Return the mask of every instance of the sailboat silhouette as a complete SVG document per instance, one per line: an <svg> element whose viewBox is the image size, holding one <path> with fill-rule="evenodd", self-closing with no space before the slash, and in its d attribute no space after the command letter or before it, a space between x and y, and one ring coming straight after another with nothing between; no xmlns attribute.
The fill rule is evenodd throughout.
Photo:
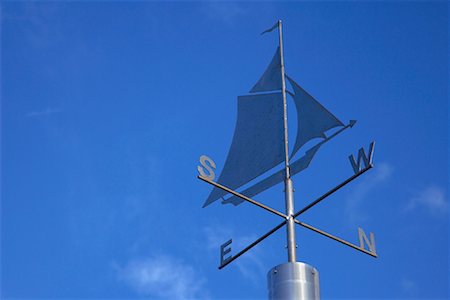
<svg viewBox="0 0 450 300"><path fill-rule="evenodd" d="M233 138L224 167L217 181L220 184L234 190L239 189L256 178L270 171L282 163L285 159L284 128L282 82L282 68L280 48L278 46L272 60L263 74L247 95L238 96L237 120ZM352 127L357 121L351 120L346 126L335 116L308 93L290 77L285 75L292 88L292 93L286 89L287 94L291 96L295 104L297 116L297 130L295 142L288 161L309 141L315 138L322 138L323 140L307 150L303 156L289 164L290 176L294 175L307 168L318 150L323 144L347 128ZM281 182L285 179L285 169L274 171L268 177L244 189L240 193L248 197L252 197ZM241 198L234 196L224 199L227 194L225 190L214 187L203 206L205 207L221 198L224 205L229 203L237 205L243 202ZM343 127L328 137L325 132L335 127Z"/></svg>

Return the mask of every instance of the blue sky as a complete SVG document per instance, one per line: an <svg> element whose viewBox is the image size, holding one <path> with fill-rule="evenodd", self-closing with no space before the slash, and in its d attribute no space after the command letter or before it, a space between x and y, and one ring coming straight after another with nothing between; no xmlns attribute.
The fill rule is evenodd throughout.
<svg viewBox="0 0 450 300"><path fill-rule="evenodd" d="M375 233L378 260L298 227L298 259L318 268L323 299L344 298L386 299L401 298L443 299L449 298L448 109L448 2L443 2L99 2L1 2L1 298L43 298L262 299L266 298L266 273L271 267L287 261L283 229L219 272L219 246L232 237L234 254L278 223L278 218L246 203L236 207L214 204L201 209L211 187L196 179L198 159L203 153L214 159L220 172L232 138L236 117L236 97L247 92L263 72L277 46L277 34L258 35L280 18L284 24L286 72L344 122L357 118L358 124L321 148L308 169L294 177L296 208L300 208L353 174L347 156L376 140L374 168L301 217L302 221L358 244L357 227ZM255 199L282 210L285 204L280 184Z"/></svg>

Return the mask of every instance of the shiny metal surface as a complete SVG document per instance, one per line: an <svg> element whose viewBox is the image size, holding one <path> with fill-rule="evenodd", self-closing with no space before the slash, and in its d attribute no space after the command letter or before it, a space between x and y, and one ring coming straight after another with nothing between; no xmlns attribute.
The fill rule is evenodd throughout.
<svg viewBox="0 0 450 300"><path fill-rule="evenodd" d="M365 249L365 245L366 243L368 247L370 252L373 253L374 256L376 256L376 252L375 239L374 235L371 231L370 234L370 241L367 237L365 233L362 228L358 228L358 235L360 243L360 247L363 249Z"/></svg>
<svg viewBox="0 0 450 300"><path fill-rule="evenodd" d="M367 238L364 233L365 238L364 238L367 243L369 247L370 251L366 250L362 241L360 240L362 239L361 234L362 229L360 227L358 230L360 241L360 247L357 246L351 243L328 233L303 222L301 222L295 219L295 223L299 224L301 226L311 230L322 235L348 246L354 249L369 255L377 259L377 255L375 251L374 245L374 240L373 238L373 243L369 242ZM373 237L373 233L371 233L371 240ZM373 244L373 248L371 248L372 246Z"/></svg>
<svg viewBox="0 0 450 300"><path fill-rule="evenodd" d="M282 89L283 104L284 122L285 166L285 204L287 219L287 239L288 261L291 262L296 262L296 245L295 226L293 218L294 210L294 205L293 190L292 181L290 178L289 155L288 136L287 102L286 97L285 67L284 64L283 49L282 22L280 19L278 22L279 41L280 57L281 67Z"/></svg>
<svg viewBox="0 0 450 300"><path fill-rule="evenodd" d="M205 155L201 155L199 161L201 164L201 166L197 166L197 169L199 173L199 175L212 181L215 177L215 173L213 169L217 168L215 163L212 159ZM208 172L205 172L205 168L206 170Z"/></svg>
<svg viewBox="0 0 450 300"><path fill-rule="evenodd" d="M319 274L317 270L310 265L300 262L295 262L293 263L287 263L281 264L273 268L269 271L267 276L268 280L268 296L269 300L320 300L319 278Z"/></svg>
<svg viewBox="0 0 450 300"><path fill-rule="evenodd" d="M296 262L296 244L295 229L295 225L293 216L294 212L293 195L293 191L292 182L290 178L285 181L286 213L288 217L286 224L287 236L288 261L289 262Z"/></svg>

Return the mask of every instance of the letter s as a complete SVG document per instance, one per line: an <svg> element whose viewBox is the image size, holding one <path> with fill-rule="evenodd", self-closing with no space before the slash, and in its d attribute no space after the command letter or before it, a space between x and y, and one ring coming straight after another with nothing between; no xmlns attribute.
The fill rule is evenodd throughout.
<svg viewBox="0 0 450 300"><path fill-rule="evenodd" d="M197 170L198 170L200 176L205 178L211 181L214 180L215 176L214 170L212 170L216 168L216 165L212 159L205 155L202 155L199 160L202 166L197 166ZM206 168L207 174L205 171Z"/></svg>

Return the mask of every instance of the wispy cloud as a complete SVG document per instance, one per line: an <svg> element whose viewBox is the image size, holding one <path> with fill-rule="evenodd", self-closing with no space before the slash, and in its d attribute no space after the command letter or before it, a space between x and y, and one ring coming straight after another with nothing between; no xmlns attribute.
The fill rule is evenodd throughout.
<svg viewBox="0 0 450 300"><path fill-rule="evenodd" d="M356 183L352 191L347 195L346 201L345 212L349 221L352 226L366 220L367 217L363 214L360 208L363 201L373 189L381 183L386 181L392 176L393 169L391 165L387 163L379 163L374 169L374 173L367 177L362 178L358 183Z"/></svg>
<svg viewBox="0 0 450 300"><path fill-rule="evenodd" d="M251 281L253 284L258 285L265 281L264 273L266 273L266 269L262 262L261 251L257 248L253 248L242 256L237 260L233 262L243 277ZM235 236L231 230L222 228L209 227L204 229L207 242L207 249L217 255L221 245L230 239L231 236ZM238 238L233 239L231 246L235 254L234 248L239 251L257 239L257 236L248 235L246 236L241 236Z"/></svg>
<svg viewBox="0 0 450 300"><path fill-rule="evenodd" d="M200 298L204 299L208 297L206 289L204 288L205 278L198 274L193 267L177 259L167 256L157 256L149 258L129 261L124 267L115 266L118 272L119 279L127 284L139 294L143 296L148 296L153 298L174 299L193 299Z"/></svg>
<svg viewBox="0 0 450 300"><path fill-rule="evenodd" d="M409 279L405 278L403 278L400 283L401 288L403 292L409 296L414 296L412 295L416 294L417 288L417 284L413 281Z"/></svg>
<svg viewBox="0 0 450 300"><path fill-rule="evenodd" d="M409 200L404 209L407 212L417 209L423 208L427 211L432 215L438 217L446 215L448 211L448 200L446 199L445 190L437 185L431 184L419 192Z"/></svg>
<svg viewBox="0 0 450 300"><path fill-rule="evenodd" d="M13 11L9 11L5 12L4 17L5 21L12 21L18 28L23 30L25 37L32 47L46 47L55 41L56 39L61 37L59 30L59 26L52 26L52 22L57 21L56 18L60 5L59 3L31 1L24 1Z"/></svg>
<svg viewBox="0 0 450 300"><path fill-rule="evenodd" d="M62 112L62 110L57 108L51 108L49 107L42 110L33 111L26 113L25 117L37 117L49 115L58 113Z"/></svg>
<svg viewBox="0 0 450 300"><path fill-rule="evenodd" d="M208 18L224 23L229 26L234 25L237 19L245 13L245 10L239 2L221 1L211 1L209 2L205 2L201 4L203 5L202 9L204 13Z"/></svg>

